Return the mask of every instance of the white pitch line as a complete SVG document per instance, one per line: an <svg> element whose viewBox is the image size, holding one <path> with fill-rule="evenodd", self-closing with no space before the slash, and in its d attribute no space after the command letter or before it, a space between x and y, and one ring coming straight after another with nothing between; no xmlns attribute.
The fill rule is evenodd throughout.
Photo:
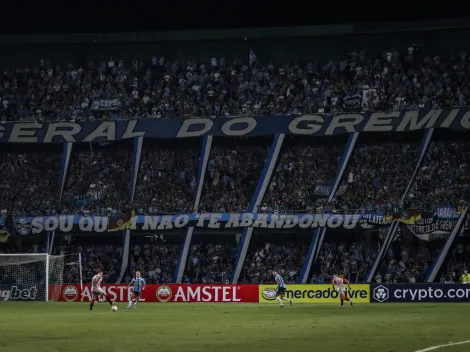
<svg viewBox="0 0 470 352"><path fill-rule="evenodd" d="M454 343L450 343L434 346L433 346L423 349L415 351L413 352L426 352L435 350L447 347L461 345L470 343L470 339L466 341L458 342Z"/></svg>

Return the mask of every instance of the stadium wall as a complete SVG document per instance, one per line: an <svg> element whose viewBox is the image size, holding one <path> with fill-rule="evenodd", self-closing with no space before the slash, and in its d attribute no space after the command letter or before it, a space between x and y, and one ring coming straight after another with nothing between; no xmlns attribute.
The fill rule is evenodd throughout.
<svg viewBox="0 0 470 352"><path fill-rule="evenodd" d="M260 303L273 304L277 303L275 296L276 284L259 285L255 284L242 284L238 285L224 284L148 284L141 297L141 301L145 302L168 303ZM470 285L459 284L353 284L348 296L356 303L433 303L470 302ZM337 304L339 300L338 292L332 288L332 284L291 284L287 286L286 296L292 299L295 304ZM64 302L89 302L91 298L91 288L88 283L81 292L80 284L50 284L49 289L49 299ZM1 284L0 289L0 302L13 301L35 301L39 299L37 287L30 285L11 285ZM114 302L127 302L133 289L124 284L105 284L102 288Z"/></svg>

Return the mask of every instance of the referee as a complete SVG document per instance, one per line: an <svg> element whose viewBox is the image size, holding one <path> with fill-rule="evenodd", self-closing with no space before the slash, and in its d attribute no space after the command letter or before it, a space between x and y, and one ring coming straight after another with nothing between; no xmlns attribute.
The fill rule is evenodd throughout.
<svg viewBox="0 0 470 352"><path fill-rule="evenodd" d="M470 274L468 273L468 269L464 269L464 273L462 275L460 280L462 284L470 284Z"/></svg>

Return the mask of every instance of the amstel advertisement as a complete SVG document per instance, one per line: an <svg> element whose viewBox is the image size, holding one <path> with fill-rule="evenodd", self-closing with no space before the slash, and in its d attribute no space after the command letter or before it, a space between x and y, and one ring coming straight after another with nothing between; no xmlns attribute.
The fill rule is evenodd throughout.
<svg viewBox="0 0 470 352"><path fill-rule="evenodd" d="M186 302L190 303L195 302L230 303L258 303L258 285L239 285L199 284L195 285L191 284L171 284L165 285L147 284L142 294L140 300L146 302L156 302L165 303ZM64 284L62 285L50 285L49 294L51 297L59 297L59 301L78 302L89 302L91 299L91 290L90 285L85 285L82 293L79 284ZM106 284L101 287L110 297L112 301L121 302L127 302L132 291L132 286L128 288L126 284L120 284L108 285Z"/></svg>
<svg viewBox="0 0 470 352"><path fill-rule="evenodd" d="M339 303L339 294L331 285L325 284L290 284L292 285L287 285L286 296L294 301L294 303ZM351 284L351 290L347 290L347 296L352 299L354 303L370 303L370 285L364 284ZM259 285L259 303L277 303L276 298L276 284L270 285Z"/></svg>

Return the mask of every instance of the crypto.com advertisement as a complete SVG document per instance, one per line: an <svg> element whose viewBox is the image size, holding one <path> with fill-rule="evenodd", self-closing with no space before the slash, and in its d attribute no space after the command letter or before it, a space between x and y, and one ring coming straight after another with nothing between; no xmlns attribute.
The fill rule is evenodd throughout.
<svg viewBox="0 0 470 352"><path fill-rule="evenodd" d="M258 285L236 285L200 284L196 285L190 284L170 284L166 285L148 284L142 293L140 300L146 302L158 302L165 303L186 302L190 303L197 302L222 303L258 303ZM81 292L79 284L64 284L62 285L50 285L50 299L54 295L56 299L61 301L76 302L89 302L92 297L90 285L84 285L83 292ZM102 288L106 294L108 294L111 300L118 302L127 302L132 292L132 286L128 287L124 284L116 284L112 285L103 285Z"/></svg>
<svg viewBox="0 0 470 352"><path fill-rule="evenodd" d="M470 285L456 284L385 284L381 285L371 285L371 303L402 302L469 302L470 298Z"/></svg>

